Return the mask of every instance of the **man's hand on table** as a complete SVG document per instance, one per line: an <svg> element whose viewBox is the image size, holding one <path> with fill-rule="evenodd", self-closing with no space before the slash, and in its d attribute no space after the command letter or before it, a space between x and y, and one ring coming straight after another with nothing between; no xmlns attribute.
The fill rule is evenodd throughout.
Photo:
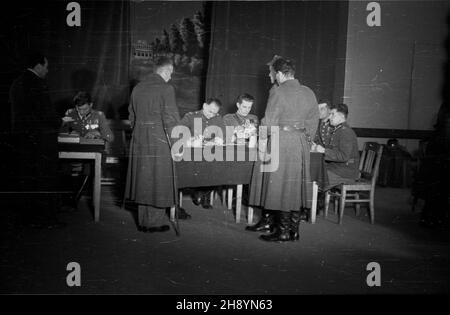
<svg viewBox="0 0 450 315"><path fill-rule="evenodd" d="M65 123L72 122L75 120L71 117L66 116L61 118L64 124Z"/></svg>
<svg viewBox="0 0 450 315"><path fill-rule="evenodd" d="M101 135L99 131L95 130L93 131L89 131L85 136L86 139L101 139Z"/></svg>

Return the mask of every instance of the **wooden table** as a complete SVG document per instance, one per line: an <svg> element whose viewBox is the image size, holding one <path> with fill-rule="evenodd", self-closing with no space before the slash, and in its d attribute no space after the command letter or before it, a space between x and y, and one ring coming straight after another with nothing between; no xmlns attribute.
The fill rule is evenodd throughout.
<svg viewBox="0 0 450 315"><path fill-rule="evenodd" d="M311 223L314 224L316 220L318 194L319 188L324 188L328 183L328 178L327 173L325 168L324 153L312 152L310 154L310 171L312 183L312 202L310 220Z"/></svg>
<svg viewBox="0 0 450 315"><path fill-rule="evenodd" d="M226 146L223 149L223 161L205 161L202 156L203 148L193 148L188 152L184 152L183 156L184 160L175 162L178 188L197 187L226 186L232 186L236 185L236 223L240 223L242 207L242 197L243 185L250 184L254 165L254 161L250 159L251 154L257 154L257 151L244 146L236 146L232 147ZM324 163L324 155L316 152L310 152L310 168L312 184L312 200L310 221L313 225L316 220L318 192L319 187L324 187L328 181ZM228 209L232 208L233 188L228 188ZM253 219L253 207L248 207L247 223L252 225ZM234 160L230 161L224 161L227 151L234 150ZM246 155L241 155L241 161L237 160L237 156L238 152ZM179 203L181 207L182 195L180 191ZM173 220L174 214L174 209L171 210L171 217ZM212 204L213 198L210 199ZM194 158L198 159L195 162Z"/></svg>
<svg viewBox="0 0 450 315"><path fill-rule="evenodd" d="M185 188L221 186L237 186L236 201L236 223L240 222L242 203L242 196L243 184L250 184L253 169L254 161L251 157L256 157L257 149L251 149L246 146L227 145L227 146L216 147L212 150L221 150L220 154L217 154L222 158L218 160L208 161L204 158L204 152L205 148L190 148L184 152L182 160L175 162L178 189ZM229 188L228 208L231 209L232 195L232 188ZM180 204L182 196L180 192ZM173 218L173 210L171 215Z"/></svg>
<svg viewBox="0 0 450 315"><path fill-rule="evenodd" d="M101 200L101 172L102 154L104 150L104 144L99 144L102 142L96 141L89 141L85 139L78 143L58 143L59 158L62 159L90 160L94 160L94 164L93 195L94 217L95 222L99 221L100 210Z"/></svg>

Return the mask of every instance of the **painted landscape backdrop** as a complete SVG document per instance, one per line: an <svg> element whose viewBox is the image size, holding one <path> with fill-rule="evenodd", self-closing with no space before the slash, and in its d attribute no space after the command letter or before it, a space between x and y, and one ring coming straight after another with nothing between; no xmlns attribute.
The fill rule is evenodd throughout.
<svg viewBox="0 0 450 315"><path fill-rule="evenodd" d="M173 59L175 68L171 83L175 87L180 115L182 116L187 112L199 109L203 101L208 57L210 26L210 21L205 18L208 7L207 3L199 2L133 2L131 10L131 30L132 50L130 58L130 80L132 86L143 80L153 71L154 61L160 56L164 55Z"/></svg>

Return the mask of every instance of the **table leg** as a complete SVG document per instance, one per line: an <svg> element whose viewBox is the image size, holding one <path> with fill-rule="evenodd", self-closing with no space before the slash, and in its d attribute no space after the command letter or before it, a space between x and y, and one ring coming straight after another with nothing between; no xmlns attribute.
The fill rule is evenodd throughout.
<svg viewBox="0 0 450 315"><path fill-rule="evenodd" d="M173 222L175 222L175 206L172 206L170 209L170 220Z"/></svg>
<svg viewBox="0 0 450 315"><path fill-rule="evenodd" d="M94 190L93 194L94 214L95 222L99 221L100 206L101 190L101 157L102 157L101 153L96 153L95 156L95 161L94 182Z"/></svg>
<svg viewBox="0 0 450 315"><path fill-rule="evenodd" d="M212 190L210 194L210 205L213 206L215 194L215 190Z"/></svg>
<svg viewBox="0 0 450 315"><path fill-rule="evenodd" d="M228 188L228 209L231 210L232 208L233 191L233 190L232 186L231 188Z"/></svg>
<svg viewBox="0 0 450 315"><path fill-rule="evenodd" d="M226 204L226 188L222 188L222 206L225 202Z"/></svg>
<svg viewBox="0 0 450 315"><path fill-rule="evenodd" d="M249 205L248 210L248 225L251 225L253 222L253 207L250 207Z"/></svg>
<svg viewBox="0 0 450 315"><path fill-rule="evenodd" d="M181 190L179 192L179 206L182 207L183 194Z"/></svg>
<svg viewBox="0 0 450 315"><path fill-rule="evenodd" d="M238 223L240 222L242 203L242 192L243 186L244 185L241 184L237 185L236 202L236 223Z"/></svg>
<svg viewBox="0 0 450 315"><path fill-rule="evenodd" d="M317 207L318 191L318 185L316 181L313 181L313 189L312 198L311 217L311 224L314 224L316 220Z"/></svg>

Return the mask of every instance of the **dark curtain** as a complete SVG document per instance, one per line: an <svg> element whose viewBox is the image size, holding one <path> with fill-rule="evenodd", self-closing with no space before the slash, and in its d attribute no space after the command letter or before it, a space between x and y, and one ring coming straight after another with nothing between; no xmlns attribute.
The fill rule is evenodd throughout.
<svg viewBox="0 0 450 315"><path fill-rule="evenodd" d="M81 7L81 26L69 27L66 22L66 17L70 12L65 9L69 1L46 1L24 2L8 3L8 10L2 10L1 17L0 43L3 57L1 58L0 97L4 115L1 122L2 130L8 130L9 118L8 91L11 83L20 73L24 68L23 62L24 52L29 49L41 50L48 57L49 63L48 83L52 102L59 114L63 114L67 108L71 107L71 99L78 90L86 90L92 93L94 100L94 108L104 111L108 118L119 118L121 112L128 102L129 90L128 74L129 62L129 1L77 1Z"/></svg>
<svg viewBox="0 0 450 315"><path fill-rule="evenodd" d="M224 103L224 113L235 111L235 98L241 93L247 92L256 97L256 105L253 110L260 118L264 114L270 83L266 64L276 54L295 59L297 66L297 78L312 89L318 98L327 98L335 102L340 101L343 95L344 84L346 35L348 2L318 1L303 2L295 1L245 2L233 1L231 2L214 2L212 12L212 29L209 64L206 88L206 97L219 97Z"/></svg>

